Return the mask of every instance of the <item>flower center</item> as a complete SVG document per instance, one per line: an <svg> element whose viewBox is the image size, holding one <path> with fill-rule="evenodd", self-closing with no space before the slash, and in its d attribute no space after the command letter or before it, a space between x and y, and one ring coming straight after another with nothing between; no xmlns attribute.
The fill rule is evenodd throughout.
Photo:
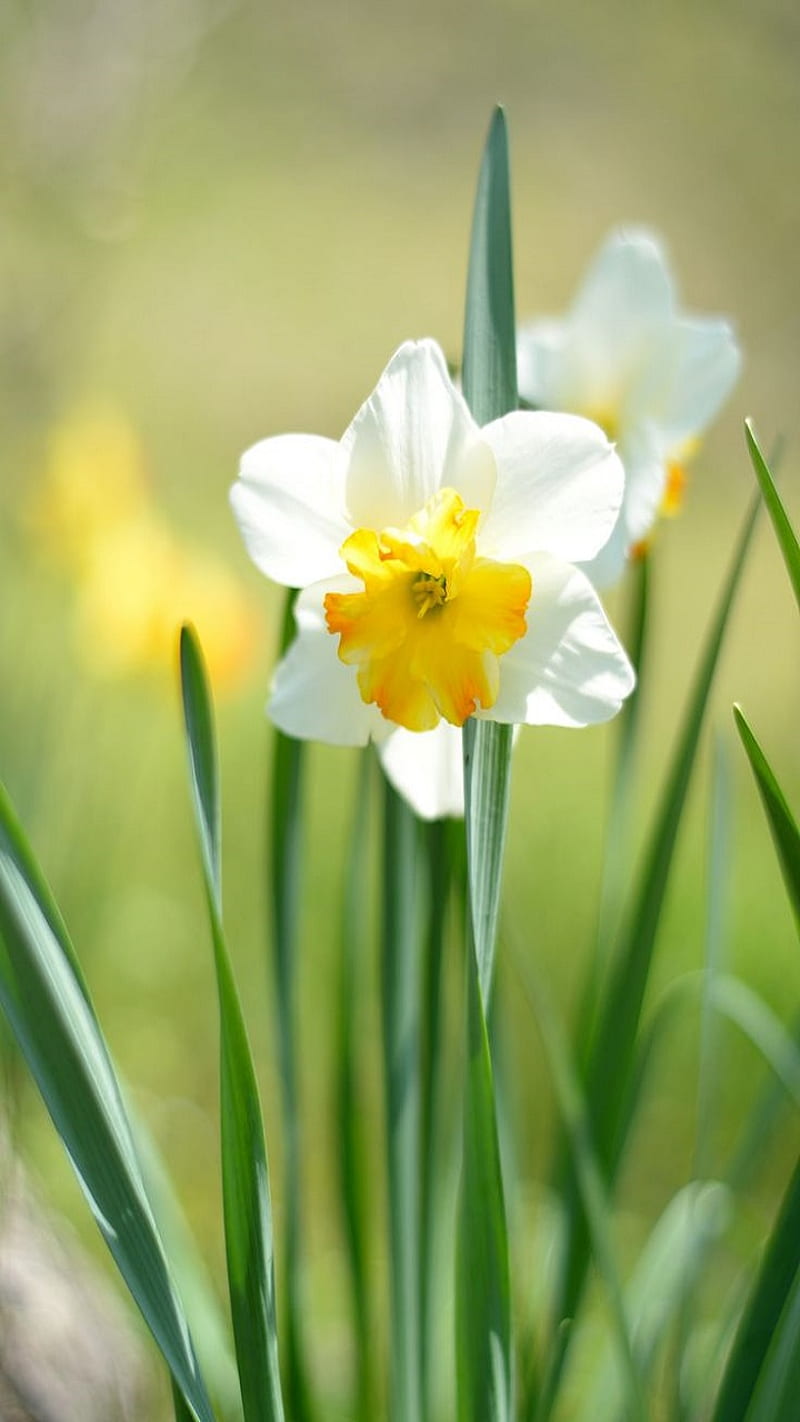
<svg viewBox="0 0 800 1422"><path fill-rule="evenodd" d="M447 600L447 582L444 574L437 575L421 572L414 580L412 587L412 593L418 608L417 617L421 619L431 610L442 606Z"/></svg>
<svg viewBox="0 0 800 1422"><path fill-rule="evenodd" d="M441 489L402 529L358 530L344 542L340 551L350 573L363 583L363 591L326 594L324 605L328 630L339 637L338 658L356 668L362 700L376 704L387 719L417 732L435 727L441 716L458 726L477 710L491 708L499 690L499 659L524 633L532 586L529 572L521 565L500 563L476 555L476 533L481 511L467 508L453 489Z"/></svg>

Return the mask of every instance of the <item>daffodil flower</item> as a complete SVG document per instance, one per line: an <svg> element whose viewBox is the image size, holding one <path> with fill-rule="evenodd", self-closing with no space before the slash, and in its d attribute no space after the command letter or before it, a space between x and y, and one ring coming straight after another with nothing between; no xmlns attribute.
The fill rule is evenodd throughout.
<svg viewBox="0 0 800 1422"><path fill-rule="evenodd" d="M598 422L615 444L625 469L626 485L621 518L613 537L587 571L599 587L620 576L626 556L649 535L659 514L673 514L680 506L685 484L685 465L700 436L730 391L740 370L740 353L729 324L725 320L681 315L663 249L651 234L636 230L611 233L590 266L571 309L562 320L542 320L520 327L517 350L519 387L522 398L534 408L576 412Z"/></svg>
<svg viewBox="0 0 800 1422"><path fill-rule="evenodd" d="M459 728L472 715L504 722L580 726L611 718L634 686L633 672L587 577L573 564L593 559L612 533L622 500L624 471L600 427L577 416L516 411L480 429L450 379L439 346L429 340L403 344L340 441L294 433L264 440L245 453L231 502L249 552L257 566L275 582L301 589L296 605L297 636L275 672L268 712L280 729L296 737L354 746L404 732L393 749L401 761L407 734L428 735L443 723Z"/></svg>

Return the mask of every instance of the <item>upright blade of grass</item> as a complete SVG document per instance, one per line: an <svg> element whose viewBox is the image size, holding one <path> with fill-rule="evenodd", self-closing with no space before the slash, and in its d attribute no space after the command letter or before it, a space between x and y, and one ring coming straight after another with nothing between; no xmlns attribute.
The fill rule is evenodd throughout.
<svg viewBox="0 0 800 1422"><path fill-rule="evenodd" d="M722 966L730 863L730 777L728 756L724 741L717 735L713 761L707 861L707 899L704 970L702 984L696 1125L694 1137L692 1175L695 1182L703 1181L711 1172L711 1146L719 1071L719 1026L715 1012L715 994ZM673 1413L678 1422L689 1415L691 1404L685 1393L688 1371L684 1366L696 1314L696 1284L707 1252L716 1237L702 1230L692 1252L694 1267L683 1272L672 1353L673 1365L670 1369ZM694 1192L686 1195L691 1228L698 1222L694 1219L702 1195Z"/></svg>
<svg viewBox="0 0 800 1422"><path fill-rule="evenodd" d="M478 183L472 229L467 284L462 379L465 398L477 423L484 425L516 408L518 404L508 144L505 116L501 108L496 108L486 142Z"/></svg>
<svg viewBox="0 0 800 1422"><path fill-rule="evenodd" d="M198 832L214 956L220 1012L220 1076L223 1200L229 1291L245 1422L283 1422L284 1415L278 1364L271 1209L265 1141L256 1078L241 1007L223 934L222 917L219 792L213 714L201 651L193 629L183 626L180 643L181 683L193 805Z"/></svg>
<svg viewBox="0 0 800 1422"><path fill-rule="evenodd" d="M760 500L756 497L748 511L703 652L639 878L593 1038L586 1056L587 1099L598 1158L607 1180L612 1183L624 1147L630 1116L630 1095L636 1071L637 1032L672 860L709 696L731 610L758 515ZM579 1199L567 1180L563 1191L567 1206L567 1249L557 1304L557 1319L573 1317L583 1288L589 1257L589 1240Z"/></svg>
<svg viewBox="0 0 800 1422"><path fill-rule="evenodd" d="M372 757L365 753L359 757L356 803L345 873L336 1063L339 1178L356 1334L356 1397L353 1412L359 1422L371 1422L376 1413L373 1355L374 1333L367 1278L367 1217L366 1188L357 1081L357 1007L363 972L363 953L366 935L366 868L369 858L369 797Z"/></svg>
<svg viewBox="0 0 800 1422"><path fill-rule="evenodd" d="M770 470L756 440L750 420L745 420L745 433L751 460L783 555L799 608L800 604L800 545L779 495Z"/></svg>
<svg viewBox="0 0 800 1422"><path fill-rule="evenodd" d="M435 1292L438 1276L435 1223L438 1188L443 1169L443 1154L440 1148L440 1092L443 1051L441 985L446 933L457 875L454 860L453 831L461 828L455 821L439 820L422 826L424 853L429 879L422 977L420 1126L420 1223L422 1386L426 1417L431 1412L430 1391L431 1330Z"/></svg>
<svg viewBox="0 0 800 1422"><path fill-rule="evenodd" d="M773 839L777 855L797 924L800 930L800 831L768 761L739 706L734 704L734 716L740 736L754 773Z"/></svg>
<svg viewBox="0 0 800 1422"><path fill-rule="evenodd" d="M533 1008L546 1053L562 1123L569 1143L576 1179L590 1234L592 1252L606 1288L623 1376L626 1409L620 1414L630 1422L647 1422L647 1413L641 1380L634 1352L615 1255L608 1193L594 1152L584 1096L553 1001L530 966L523 973L521 953L514 957L523 978L526 994ZM553 1399L544 1396L540 1402L541 1415L548 1416Z"/></svg>
<svg viewBox="0 0 800 1422"><path fill-rule="evenodd" d="M283 1242L285 1333L285 1382L288 1410L295 1422L310 1422L314 1414L302 1329L301 1251L302 1233L301 1204L302 1200L300 1118L297 1079L296 1017L296 983L299 954L299 914L302 860L302 795L305 759L305 744L276 730L273 739L271 790L268 807L270 876L269 887L280 1079L283 1156L284 1237ZM282 655L295 635L294 612L296 593L291 590L286 594L279 650Z"/></svg>
<svg viewBox="0 0 800 1422"><path fill-rule="evenodd" d="M382 914L382 1009L389 1207L391 1313L390 1356L390 1422L420 1422L423 1415L420 1318L421 1282L419 1247L419 1192L420 1184L419 1007L420 989L418 822L409 807L383 776L384 818L384 852Z"/></svg>
<svg viewBox="0 0 800 1422"><path fill-rule="evenodd" d="M465 1087L463 1160L457 1248L456 1298L456 1355L459 1422L508 1422L512 1415L510 1295L507 1231L491 1060L474 950L467 952L467 1054Z"/></svg>
<svg viewBox="0 0 800 1422"><path fill-rule="evenodd" d="M213 1422L213 1412L197 1362L189 1328L147 1194L119 1084L65 928L4 789L0 785L0 1000L19 1046L60 1135L105 1241L163 1356L195 1422Z"/></svg>
<svg viewBox="0 0 800 1422"><path fill-rule="evenodd" d="M723 1376L713 1414L713 1422L744 1422L766 1357L783 1311L795 1286L800 1265L800 1164L797 1165L762 1259L760 1269L746 1305ZM792 1309L793 1326L797 1328L796 1309Z"/></svg>
<svg viewBox="0 0 800 1422"><path fill-rule="evenodd" d="M646 656L648 639L651 568L652 559L647 551L634 560L629 570L629 632L625 642L637 677L636 687L616 718L617 747L609 813L604 838L604 853L596 938L578 1016L577 1042L580 1050L585 1050L591 1040L603 977L608 965L630 858L629 838L633 783L641 713L643 680L646 674Z"/></svg>
<svg viewBox="0 0 800 1422"><path fill-rule="evenodd" d="M503 853L507 821L512 730L496 723L469 721L463 730L468 893L467 998L467 1053L464 1098L464 1142L457 1250L456 1342L459 1422L508 1422L512 1405L510 1297L507 1231L492 1070L485 1019L491 986ZM518 407L508 148L504 114L497 108L492 120L481 165L473 219L465 315L463 379L465 397L478 424L484 424Z"/></svg>

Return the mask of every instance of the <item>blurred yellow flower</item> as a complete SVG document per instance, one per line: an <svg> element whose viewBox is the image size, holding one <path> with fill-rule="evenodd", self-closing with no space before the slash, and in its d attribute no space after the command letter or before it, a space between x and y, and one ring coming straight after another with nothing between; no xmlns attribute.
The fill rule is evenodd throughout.
<svg viewBox="0 0 800 1422"><path fill-rule="evenodd" d="M91 561L98 538L143 514L150 502L147 477L138 440L127 418L109 406L84 404L73 411L51 432L43 480L33 495L28 511L28 523L41 550L57 564L79 574Z"/></svg>
<svg viewBox="0 0 800 1422"><path fill-rule="evenodd" d="M198 628L215 688L223 692L237 684L252 665L263 634L255 611L237 580L216 556L178 540L158 511L150 493L141 447L130 422L117 410L87 406L72 413L52 434L44 478L31 501L26 524L41 553L76 580L77 643L88 666L99 675L125 676L152 669L173 670L177 630L183 621L191 620Z"/></svg>

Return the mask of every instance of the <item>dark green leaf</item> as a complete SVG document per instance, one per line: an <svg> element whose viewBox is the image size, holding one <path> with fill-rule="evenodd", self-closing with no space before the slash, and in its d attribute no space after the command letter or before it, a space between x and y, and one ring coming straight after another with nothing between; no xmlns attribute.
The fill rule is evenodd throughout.
<svg viewBox="0 0 800 1422"><path fill-rule="evenodd" d="M219 800L213 716L205 670L195 632L186 626L181 633L180 654L183 702L194 809L199 835L219 997L223 1199L229 1290L245 1422L283 1422L283 1409L278 1364L271 1213L267 1161L257 1084L241 1008L223 935L221 898Z"/></svg>
<svg viewBox="0 0 800 1422"><path fill-rule="evenodd" d="M754 773L797 924L800 929L800 831L767 759L739 706L733 707L737 728Z"/></svg>
<svg viewBox="0 0 800 1422"><path fill-rule="evenodd" d="M745 423L745 430L748 447L753 466L783 555L799 608L800 608L800 546L777 490L772 475L755 438L751 423L748 419Z"/></svg>
<svg viewBox="0 0 800 1422"><path fill-rule="evenodd" d="M0 1002L78 1176L102 1234L167 1363L193 1417L202 1422L212 1422L212 1411L198 1367L183 1307L177 1293L148 1198L116 1075L76 963L75 952L4 790L0 786Z"/></svg>
<svg viewBox="0 0 800 1422"><path fill-rule="evenodd" d="M786 1304L795 1286L800 1260L800 1163L796 1168L763 1256L758 1276L751 1291L725 1370L713 1415L713 1422L744 1422L761 1371ZM797 1340L800 1323L796 1307L792 1312L791 1327Z"/></svg>

